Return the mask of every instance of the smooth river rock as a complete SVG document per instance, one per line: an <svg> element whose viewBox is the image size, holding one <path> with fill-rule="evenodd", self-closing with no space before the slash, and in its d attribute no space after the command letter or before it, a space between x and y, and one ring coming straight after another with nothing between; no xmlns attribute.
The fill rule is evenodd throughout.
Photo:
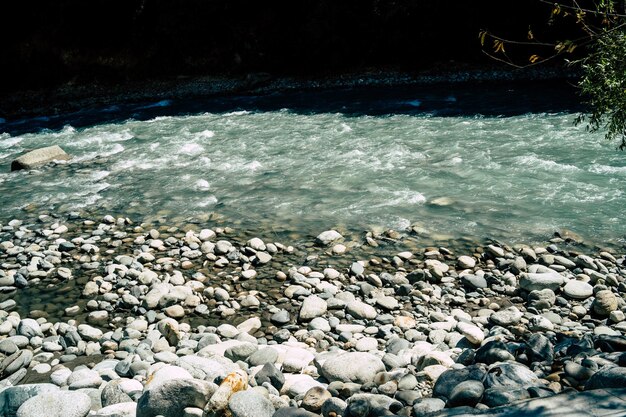
<svg viewBox="0 0 626 417"><path fill-rule="evenodd" d="M337 355L326 360L321 368L323 376L329 381L356 382L354 383L364 384L372 382L377 373L385 371L385 367L382 361L376 356L369 353L361 352L346 352Z"/></svg>
<svg viewBox="0 0 626 417"><path fill-rule="evenodd" d="M27 400L18 410L16 417L84 417L89 413L91 406L91 400L89 396L83 392L73 391L58 391L56 392L49 392L40 394Z"/></svg>
<svg viewBox="0 0 626 417"><path fill-rule="evenodd" d="M56 160L68 160L72 158L61 148L57 145L36 149L26 153L15 159L11 164L11 171L36 168Z"/></svg>

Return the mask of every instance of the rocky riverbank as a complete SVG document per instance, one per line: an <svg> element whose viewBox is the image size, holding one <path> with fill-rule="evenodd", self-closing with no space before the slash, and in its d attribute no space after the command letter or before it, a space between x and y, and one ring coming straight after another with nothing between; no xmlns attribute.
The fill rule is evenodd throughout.
<svg viewBox="0 0 626 417"><path fill-rule="evenodd" d="M301 416L348 417L447 415L494 410L501 406L528 407L542 397L541 407L568 402L579 404L597 393L607 396L622 395L626 380L626 257L614 252L581 253L558 238L546 246L491 244L461 253L440 246L389 252L385 248L402 246L400 234L368 234L352 240L331 229L305 244L291 245L267 236L247 238L227 227L149 226L110 216L87 219L75 214L63 219L42 215L36 222L11 221L0 226L0 291L4 294L0 309L0 408L6 416L126 416L155 417L231 415L237 417ZM64 316L51 317L44 306L28 310L18 297L22 291L51 291L78 282L80 297L69 291L54 300ZM624 401L604 402L605 409L619 414Z"/></svg>

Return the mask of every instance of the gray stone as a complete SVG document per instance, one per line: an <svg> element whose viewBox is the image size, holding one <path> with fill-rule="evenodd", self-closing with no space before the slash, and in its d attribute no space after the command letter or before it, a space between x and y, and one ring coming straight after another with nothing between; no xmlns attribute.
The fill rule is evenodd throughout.
<svg viewBox="0 0 626 417"><path fill-rule="evenodd" d="M316 412L320 411L324 402L333 396L327 389L321 387L313 387L307 391L302 400L302 407L309 411Z"/></svg>
<svg viewBox="0 0 626 417"><path fill-rule="evenodd" d="M107 384L104 388L101 393L101 402L104 407L106 407L114 404L130 402L132 399L129 395L125 393L119 385L118 380L113 380Z"/></svg>
<svg viewBox="0 0 626 417"><path fill-rule="evenodd" d="M457 261L458 265L461 269L471 269L475 267L476 263L476 259L472 257L464 255L458 257Z"/></svg>
<svg viewBox="0 0 626 417"><path fill-rule="evenodd" d="M484 391L482 402L490 407L496 407L506 405L518 401L530 398L530 394L527 388L491 388Z"/></svg>
<svg viewBox="0 0 626 417"><path fill-rule="evenodd" d="M23 368L28 367L33 357L33 353L29 350L24 349L17 352L5 358L0 365L0 374L4 377L10 375Z"/></svg>
<svg viewBox="0 0 626 417"><path fill-rule="evenodd" d="M413 411L415 416L421 416L426 415L437 412L443 410L445 406L445 402L438 398L424 398L416 401L413 405Z"/></svg>
<svg viewBox="0 0 626 417"><path fill-rule="evenodd" d="M321 367L322 375L329 381L355 382L361 384L371 383L378 372L385 371L385 366L379 358L369 353L361 352L345 352L337 355L326 360Z"/></svg>
<svg viewBox="0 0 626 417"><path fill-rule="evenodd" d="M169 417L178 417L182 415L185 408L190 407L194 407L203 409L211 396L218 389L216 385L205 381L194 379L175 379L166 381L148 389L143 394L139 399L137 405L137 417L154 417L158 416Z"/></svg>
<svg viewBox="0 0 626 417"><path fill-rule="evenodd" d="M540 333L535 333L528 338L526 342L527 347L526 349L526 353L530 362L545 362L552 363L554 356L553 346L549 339L544 335Z"/></svg>
<svg viewBox="0 0 626 417"><path fill-rule="evenodd" d="M326 313L327 309L327 305L326 301L316 295L312 295L307 297L302 304L299 314L300 320L310 320L316 317L321 316Z"/></svg>
<svg viewBox="0 0 626 417"><path fill-rule="evenodd" d="M548 309L553 306L556 300L556 296L553 290L548 288L541 290L534 290L529 293L528 300L528 305L537 309L538 310Z"/></svg>
<svg viewBox="0 0 626 417"><path fill-rule="evenodd" d="M131 401L131 402L118 403L104 407L97 411L92 417L135 417L137 410L137 404Z"/></svg>
<svg viewBox="0 0 626 417"><path fill-rule="evenodd" d="M233 417L272 417L275 411L275 409L270 400L266 398L254 390L249 390L245 391L240 391L233 394L228 402L228 406Z"/></svg>
<svg viewBox="0 0 626 417"><path fill-rule="evenodd" d="M260 349L256 351L248 357L247 362L252 366L256 366L263 365L267 363L275 363L279 356L277 351L270 347Z"/></svg>
<svg viewBox="0 0 626 417"><path fill-rule="evenodd" d="M271 322L276 324L278 325L282 325L286 324L290 322L290 313L286 310L282 309L274 313L270 318Z"/></svg>
<svg viewBox="0 0 626 417"><path fill-rule="evenodd" d="M43 383L45 384L28 384L9 387L0 392L0 415L7 415L11 416L15 414L21 405L29 399L37 395L44 393L56 392L59 389L56 385Z"/></svg>
<svg viewBox="0 0 626 417"><path fill-rule="evenodd" d="M480 400L484 392L484 386L480 381L472 380L468 380L460 383L452 390L450 397L446 405L449 407L467 406L474 407Z"/></svg>
<svg viewBox="0 0 626 417"><path fill-rule="evenodd" d="M551 272L537 273L524 273L520 275L520 287L528 291L548 289L555 290L559 288L564 283L565 279L564 277L555 271Z"/></svg>
<svg viewBox="0 0 626 417"><path fill-rule="evenodd" d="M503 326L508 326L513 325L519 323L523 316L523 315L516 307L512 306L513 307L506 308L493 313L490 317L490 320L496 324Z"/></svg>
<svg viewBox="0 0 626 417"><path fill-rule="evenodd" d="M402 408L402 404L396 400L385 395L361 393L357 394L354 394L347 400L348 406L347 412L354 417L364 417L371 415L387 414L392 407L398 409Z"/></svg>
<svg viewBox="0 0 626 417"><path fill-rule="evenodd" d="M317 243L326 246L338 240L343 239L343 237L341 234L334 230L327 230L329 231L325 231L318 235L316 239Z"/></svg>
<svg viewBox="0 0 626 417"><path fill-rule="evenodd" d="M364 265L359 262L355 262L351 265L350 270L351 274L354 275L362 275L364 272Z"/></svg>
<svg viewBox="0 0 626 417"><path fill-rule="evenodd" d="M258 350L257 344L246 342L227 348L224 354L225 357L232 360L234 362L241 360L245 360L251 355Z"/></svg>
<svg viewBox="0 0 626 417"><path fill-rule="evenodd" d="M17 330L18 334L25 336L29 338L36 336L43 337L43 332L42 334L41 328L38 322L29 318L25 318L27 319L22 319L19 323Z"/></svg>
<svg viewBox="0 0 626 417"><path fill-rule="evenodd" d="M272 417L319 417L319 415L309 411L300 408L290 407L283 407L277 409L274 413Z"/></svg>
<svg viewBox="0 0 626 417"><path fill-rule="evenodd" d="M87 394L76 391L57 391L43 393L31 398L22 404L17 413L17 417L85 417L89 412L91 408L91 399Z"/></svg>
<svg viewBox="0 0 626 417"><path fill-rule="evenodd" d="M261 385L266 382L270 383L273 387L280 391L285 382L285 378L283 374L276 367L272 362L268 362L256 373L255 378L257 385Z"/></svg>
<svg viewBox="0 0 626 417"><path fill-rule="evenodd" d="M564 366L564 370L567 376L571 377L579 381L585 381L592 377L596 373L597 369L591 369L587 367L581 365L575 362L567 361Z"/></svg>
<svg viewBox="0 0 626 417"><path fill-rule="evenodd" d="M611 367L609 368L604 368L595 373L587 382L585 385L585 390L592 390L602 388L621 388L626 387L626 367Z"/></svg>
<svg viewBox="0 0 626 417"><path fill-rule="evenodd" d="M84 388L97 388L101 385L103 381L98 372L93 370L87 369L80 369L75 371L68 377L67 383L70 389L74 390Z"/></svg>
<svg viewBox="0 0 626 417"><path fill-rule="evenodd" d="M574 299L578 299L583 300L588 298L593 295L593 286L585 282L576 280L569 280L563 288L563 293L568 297Z"/></svg>
<svg viewBox="0 0 626 417"><path fill-rule="evenodd" d="M9 339L5 339L1 341L0 342L0 353L4 354L5 355L9 355L13 354L19 350L18 346L15 343L15 342Z"/></svg>
<svg viewBox="0 0 626 417"><path fill-rule="evenodd" d="M32 169L46 164L47 163L57 160L68 160L72 158L57 145L46 147L33 150L15 159L11 164L11 171L14 171L24 169Z"/></svg>
<svg viewBox="0 0 626 417"><path fill-rule="evenodd" d="M476 365L472 365L465 368L457 369L449 369L442 373L437 380L433 389L433 396L442 398L442 399L447 400L456 386L463 381L472 380L482 381L486 374L484 370Z"/></svg>
<svg viewBox="0 0 626 417"><path fill-rule="evenodd" d="M346 410L347 406L346 402L339 398L334 397L325 401L322 407L321 412L324 417L331 417L331 413L334 413L335 416L343 416Z"/></svg>
<svg viewBox="0 0 626 417"><path fill-rule="evenodd" d="M464 322L458 322L456 328L470 343L477 345L481 344L485 337L483 330L472 324Z"/></svg>
<svg viewBox="0 0 626 417"><path fill-rule="evenodd" d="M503 388L507 389L512 388L526 388L540 384L536 374L534 373L524 365L514 362L502 362L490 366L483 381L485 388Z"/></svg>
<svg viewBox="0 0 626 417"><path fill-rule="evenodd" d="M488 284L484 276L479 276L471 274L461 276L463 284L471 288L476 289L487 288Z"/></svg>

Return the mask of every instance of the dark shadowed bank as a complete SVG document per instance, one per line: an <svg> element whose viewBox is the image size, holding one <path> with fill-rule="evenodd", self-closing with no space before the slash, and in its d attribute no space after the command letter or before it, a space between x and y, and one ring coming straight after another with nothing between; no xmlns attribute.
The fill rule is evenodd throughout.
<svg viewBox="0 0 626 417"><path fill-rule="evenodd" d="M505 10L501 1L483 0L468 2L455 1L371 0L272 2L193 0L178 1L138 0L89 1L67 0L48 2L26 0L0 4L2 50L0 54L4 76L0 78L0 117L61 111L69 101L90 97L116 97L127 95L143 99L167 95L246 91L266 82L268 77L284 79L292 77L322 81L340 74L365 74L394 71L400 73L436 74L474 69L491 69L496 64L481 52L477 34L483 28L515 38L524 38L530 24L536 27L537 36L551 34L541 30L566 34L571 28L545 25L551 9L536 0L515 0L507 2ZM505 72L511 68L497 67Z"/></svg>

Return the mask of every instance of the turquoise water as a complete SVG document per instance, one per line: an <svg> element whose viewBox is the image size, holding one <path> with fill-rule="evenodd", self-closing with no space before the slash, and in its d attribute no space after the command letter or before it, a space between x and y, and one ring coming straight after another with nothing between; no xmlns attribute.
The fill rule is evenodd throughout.
<svg viewBox="0 0 626 417"><path fill-rule="evenodd" d="M1 220L24 216L24 211L90 211L148 218L162 216L176 220L216 213L244 226L313 235L332 227L354 230L385 228L403 230L415 223L432 234L455 237L496 238L513 243L543 241L562 228L569 229L594 242L624 246L626 231L626 154L615 150L615 145L604 141L601 134L590 134L572 124L575 113L529 113L506 116L440 115L436 111L411 114L378 114L271 109L263 111L221 111L104 123L88 127L65 126L61 129L0 135L0 170ZM26 172L9 173L10 160L26 150L58 143L74 157L68 164ZM401 104L416 107L423 105L418 98ZM442 97L454 107L455 97Z"/></svg>

